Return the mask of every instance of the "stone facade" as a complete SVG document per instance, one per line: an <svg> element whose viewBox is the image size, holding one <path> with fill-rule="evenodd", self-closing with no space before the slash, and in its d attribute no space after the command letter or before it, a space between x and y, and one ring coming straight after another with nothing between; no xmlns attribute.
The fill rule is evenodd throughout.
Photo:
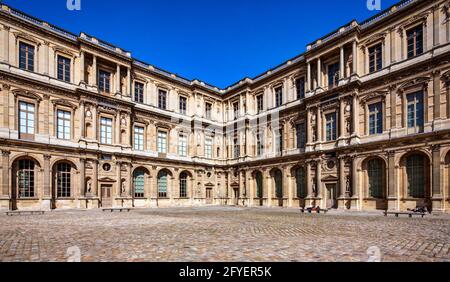
<svg viewBox="0 0 450 282"><path fill-rule="evenodd" d="M450 1L407 0L362 23L353 22L308 45L306 52L253 79L247 78L225 89L220 89L198 80L190 81L133 58L131 53L83 33L78 36L4 5L0 13L0 138L1 144L0 209L37 209L96 208L112 206L147 207L207 205L231 205L289 207L319 205L324 208L359 210L391 209L402 210L424 205L436 212L449 212L450 206Z"/></svg>

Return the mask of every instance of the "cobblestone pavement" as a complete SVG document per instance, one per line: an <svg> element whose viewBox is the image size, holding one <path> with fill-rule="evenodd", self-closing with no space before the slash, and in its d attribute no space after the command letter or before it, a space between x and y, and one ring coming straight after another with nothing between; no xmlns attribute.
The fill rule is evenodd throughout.
<svg viewBox="0 0 450 282"><path fill-rule="evenodd" d="M298 210L275 209L263 208L259 209L210 207L211 208L181 208L142 210L135 210L129 213L114 213L98 211L63 211L49 212L44 215L22 216L7 217L4 213L0 216L0 261L67 261L70 256L70 248L76 246L81 251L81 261L198 261L202 262L227 261L261 262L280 261L284 262L299 261L365 261L369 260L368 247L379 247L382 261L450 261L450 215L430 216L424 219L397 218L393 217L386 218L377 213L352 213L336 212L324 215L300 214Z"/></svg>

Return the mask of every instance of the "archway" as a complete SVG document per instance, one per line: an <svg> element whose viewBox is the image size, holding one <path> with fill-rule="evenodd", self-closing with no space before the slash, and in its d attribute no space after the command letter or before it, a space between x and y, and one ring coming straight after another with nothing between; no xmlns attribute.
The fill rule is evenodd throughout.
<svg viewBox="0 0 450 282"><path fill-rule="evenodd" d="M402 196L407 205L406 208L425 207L431 210L431 187L430 183L431 175L430 159L425 153L418 151L404 155L401 159L400 164L402 171Z"/></svg>
<svg viewBox="0 0 450 282"><path fill-rule="evenodd" d="M264 197L263 178L263 174L259 171L255 171L253 174L253 178L255 182L255 190L256 188L255 195L259 206L263 206L264 202Z"/></svg>
<svg viewBox="0 0 450 282"><path fill-rule="evenodd" d="M38 194L37 188L38 186L38 174L40 170L39 162L32 158L26 157L15 159L12 165L11 201L10 210L18 210L18 200L23 199L27 199L35 198Z"/></svg>
<svg viewBox="0 0 450 282"><path fill-rule="evenodd" d="M273 180L274 186L274 195L275 197L278 201L278 206L283 207L283 196L284 198L283 189L283 175L281 170L279 169L273 169L271 172L271 176Z"/></svg>
<svg viewBox="0 0 450 282"><path fill-rule="evenodd" d="M373 208L379 210L387 210L387 183L386 162L382 158L376 157L370 157L363 161L362 165L362 169L364 173L364 181L365 197L369 205L373 204Z"/></svg>
<svg viewBox="0 0 450 282"><path fill-rule="evenodd" d="M53 179L52 183L51 200L51 209L57 209L57 199L67 199L71 198L74 194L75 181L74 176L76 169L75 165L71 162L66 160L62 160L57 162L53 165L52 172Z"/></svg>

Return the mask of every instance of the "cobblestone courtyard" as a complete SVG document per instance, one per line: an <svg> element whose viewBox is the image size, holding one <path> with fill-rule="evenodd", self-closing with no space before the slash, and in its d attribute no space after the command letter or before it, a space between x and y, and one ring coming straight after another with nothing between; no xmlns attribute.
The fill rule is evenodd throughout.
<svg viewBox="0 0 450 282"><path fill-rule="evenodd" d="M375 245L380 249L383 261L450 261L450 219L449 215L429 216L424 219L394 218L385 218L378 213L367 214L335 212L327 215L300 214L297 210L226 208L212 207L210 208L188 208L144 210L136 210L129 213L113 213L97 211L62 211L50 212L43 215L7 217L3 213L0 217L0 261L67 261L68 257L67 252L68 248L75 246L81 251L81 261L198 261L202 262L217 261L284 261L368 261L367 249Z"/></svg>

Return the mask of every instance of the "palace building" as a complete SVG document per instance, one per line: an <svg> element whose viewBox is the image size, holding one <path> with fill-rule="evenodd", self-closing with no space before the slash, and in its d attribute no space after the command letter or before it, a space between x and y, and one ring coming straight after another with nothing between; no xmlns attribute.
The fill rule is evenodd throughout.
<svg viewBox="0 0 450 282"><path fill-rule="evenodd" d="M302 207L311 205L344 210L405 210L425 205L434 212L450 212L450 0L405 0L363 22L352 21L308 45L304 53L254 78L245 78L223 90L198 80L189 80L132 57L131 53L85 33L76 35L6 5L0 6L0 209L92 209L108 207L159 207L213 205L227 205L279 207Z"/></svg>

